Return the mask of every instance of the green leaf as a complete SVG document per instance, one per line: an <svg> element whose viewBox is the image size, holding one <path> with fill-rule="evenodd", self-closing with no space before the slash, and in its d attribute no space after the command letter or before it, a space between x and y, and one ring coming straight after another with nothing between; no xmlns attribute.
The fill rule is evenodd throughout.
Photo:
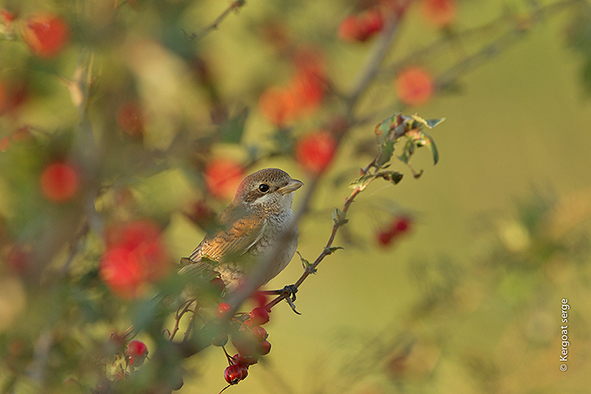
<svg viewBox="0 0 591 394"><path fill-rule="evenodd" d="M222 124L219 131L221 135L221 142L231 144L241 144L242 138L245 128L245 123L248 116L248 108L244 107L239 113L232 117Z"/></svg>
<svg viewBox="0 0 591 394"><path fill-rule="evenodd" d="M432 152L434 164L435 165L438 163L439 157L438 151L434 141L433 138L426 133L423 132L423 139L422 137L423 146L426 145L430 150Z"/></svg>
<svg viewBox="0 0 591 394"><path fill-rule="evenodd" d="M324 249L327 255L329 255L333 253L337 250L341 249L345 249L342 247L328 247Z"/></svg>
<svg viewBox="0 0 591 394"><path fill-rule="evenodd" d="M302 265L305 270L309 269L313 264L312 264L306 259L301 255L299 251L296 251L296 252L300 258ZM310 273L315 274L317 270L315 269Z"/></svg>
<svg viewBox="0 0 591 394"><path fill-rule="evenodd" d="M390 161L394 151L394 142L390 140L386 141L380 145L380 150L379 155L376 161L376 166L381 169L384 165Z"/></svg>
<svg viewBox="0 0 591 394"><path fill-rule="evenodd" d="M402 180L403 176L403 174L395 171L387 171L383 172L379 172L381 173L377 174L386 180L391 182L396 185L397 184Z"/></svg>
<svg viewBox="0 0 591 394"><path fill-rule="evenodd" d="M411 118L417 122L422 124L431 129L435 127L445 121L445 118L433 119L425 119L416 114L415 115L411 115Z"/></svg>
<svg viewBox="0 0 591 394"><path fill-rule="evenodd" d="M381 145L388 140L389 132L401 123L400 111L399 112L387 118L378 124L376 126L374 130L379 144Z"/></svg>
<svg viewBox="0 0 591 394"><path fill-rule="evenodd" d="M346 214L338 209L336 207L333 213L333 223L338 226L341 226L347 223L348 223L348 219L346 219Z"/></svg>
<svg viewBox="0 0 591 394"><path fill-rule="evenodd" d="M375 179L375 175L370 174L366 174L356 179L349 184L349 187L354 189L359 187L360 191L362 191Z"/></svg>
<svg viewBox="0 0 591 394"><path fill-rule="evenodd" d="M416 149L415 141L408 139L403 150L403 153L399 156L398 157L400 160L406 164L408 164L411 157L414 153Z"/></svg>

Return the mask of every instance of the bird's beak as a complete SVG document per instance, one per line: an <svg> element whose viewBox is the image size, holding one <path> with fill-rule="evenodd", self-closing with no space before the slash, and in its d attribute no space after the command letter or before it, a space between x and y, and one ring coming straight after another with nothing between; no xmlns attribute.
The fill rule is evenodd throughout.
<svg viewBox="0 0 591 394"><path fill-rule="evenodd" d="M282 194L287 194L296 190L303 186L303 182L299 181L300 180L291 179L287 185L277 190Z"/></svg>

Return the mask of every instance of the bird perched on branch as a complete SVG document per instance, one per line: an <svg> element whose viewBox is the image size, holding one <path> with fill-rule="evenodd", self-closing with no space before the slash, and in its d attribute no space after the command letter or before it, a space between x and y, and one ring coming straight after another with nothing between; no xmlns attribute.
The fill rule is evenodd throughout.
<svg viewBox="0 0 591 394"><path fill-rule="evenodd" d="M298 231L292 207L293 193L303 185L301 181L291 178L285 171L274 168L267 168L256 172L248 176L241 182L231 203L219 216L218 220L220 227L216 232L207 235L188 258L181 259L184 266L179 273L210 271L215 271L223 281L228 292L234 292L243 279L254 281L256 287L264 285L278 274L288 265L296 251L298 240ZM266 263L265 267L260 266Z"/></svg>

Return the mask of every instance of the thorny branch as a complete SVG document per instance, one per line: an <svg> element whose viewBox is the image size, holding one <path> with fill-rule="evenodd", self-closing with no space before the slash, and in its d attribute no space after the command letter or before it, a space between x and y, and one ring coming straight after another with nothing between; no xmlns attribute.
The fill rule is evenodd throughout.
<svg viewBox="0 0 591 394"><path fill-rule="evenodd" d="M193 33L190 35L183 31L187 37L190 41L202 39L214 30L216 30L219 26L226 18L232 11L236 11L242 7L247 2L244 0L236 0L231 2L229 6L209 25L204 28L198 33Z"/></svg>

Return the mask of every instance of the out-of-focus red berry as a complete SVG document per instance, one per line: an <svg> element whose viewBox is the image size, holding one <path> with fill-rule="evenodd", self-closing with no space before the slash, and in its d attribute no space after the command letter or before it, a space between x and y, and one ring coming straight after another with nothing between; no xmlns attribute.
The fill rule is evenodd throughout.
<svg viewBox="0 0 591 394"><path fill-rule="evenodd" d="M195 201L185 213L186 217L190 219L194 223L200 227L205 230L210 230L215 223L216 215L212 208L211 208L203 198L199 200Z"/></svg>
<svg viewBox="0 0 591 394"><path fill-rule="evenodd" d="M292 97L295 97L295 108L294 113L297 115L301 113L314 110L319 106L325 96L324 81L324 76L313 71L305 70L296 73L292 79L290 86Z"/></svg>
<svg viewBox="0 0 591 394"><path fill-rule="evenodd" d="M349 15L343 19L339 27L338 32L338 36L341 40L346 41L363 41L367 39L363 34L363 30L360 24L356 15Z"/></svg>
<svg viewBox="0 0 591 394"><path fill-rule="evenodd" d="M269 341L266 340L258 344L258 354L263 355L265 355L269 353L271 348L271 345Z"/></svg>
<svg viewBox="0 0 591 394"><path fill-rule="evenodd" d="M213 278L210 282L210 284L215 291L220 294L225 290L225 285L223 281L220 277L215 277L217 278Z"/></svg>
<svg viewBox="0 0 591 394"><path fill-rule="evenodd" d="M297 162L307 171L313 174L318 174L323 172L331 162L336 148L336 142L333 136L328 132L322 130L320 131L308 134L298 140L295 147L295 157Z"/></svg>
<svg viewBox="0 0 591 394"><path fill-rule="evenodd" d="M2 19L5 24L9 23L15 20L16 18L16 14L7 10L8 9L3 8L0 12Z"/></svg>
<svg viewBox="0 0 591 394"><path fill-rule="evenodd" d="M9 269L16 273L20 275L26 274L29 269L29 254L22 245L18 244L14 244L7 249L3 254L3 259Z"/></svg>
<svg viewBox="0 0 591 394"><path fill-rule="evenodd" d="M235 364L227 367L224 372L224 377L227 382L231 385L237 384L240 381L246 378L248 374L248 368L241 364Z"/></svg>
<svg viewBox="0 0 591 394"><path fill-rule="evenodd" d="M434 90L433 78L429 72L419 67L410 67L403 70L397 77L395 83L396 92L400 100L406 105L415 106L422 105L428 102L431 98L433 96Z"/></svg>
<svg viewBox="0 0 591 394"><path fill-rule="evenodd" d="M131 137L140 139L143 138L144 134L145 119L143 111L139 104L135 102L127 102L120 107L117 114L117 123L122 130Z"/></svg>
<svg viewBox="0 0 591 394"><path fill-rule="evenodd" d="M293 120L296 107L296 99L292 92L287 89L273 87L264 91L259 100L259 109L264 117L272 124L278 126L284 126L288 123Z"/></svg>
<svg viewBox="0 0 591 394"><path fill-rule="evenodd" d="M218 199L231 199L244 176L244 168L233 160L222 158L217 158L208 163L205 170L205 179L208 191L214 197Z"/></svg>
<svg viewBox="0 0 591 394"><path fill-rule="evenodd" d="M221 302L217 307L215 312L217 317L220 318L222 318L226 316L229 312L231 308L230 304L229 304L225 302Z"/></svg>
<svg viewBox="0 0 591 394"><path fill-rule="evenodd" d="M379 9L370 9L363 13L361 17L362 22L364 25L368 35L371 36L379 32L383 29L384 25L384 19L382 13Z"/></svg>
<svg viewBox="0 0 591 394"><path fill-rule="evenodd" d="M390 244L393 238L393 233L390 231L380 231L378 234L378 243L382 246L386 246Z"/></svg>
<svg viewBox="0 0 591 394"><path fill-rule="evenodd" d="M350 15L344 18L339 27L338 34L339 38L344 41L356 41L363 42L367 40L383 29L384 23L382 12L378 9L369 9L358 15Z"/></svg>
<svg viewBox="0 0 591 394"><path fill-rule="evenodd" d="M46 58L52 57L56 55L62 50L69 40L69 28L65 21L60 17L52 14L41 14L27 19L25 27L23 31L23 39L29 47L33 53L41 57Z"/></svg>
<svg viewBox="0 0 591 394"><path fill-rule="evenodd" d="M255 340L256 340L260 342L264 341L267 339L268 335L267 331L262 327L260 326L254 326L256 327L252 327L251 331Z"/></svg>
<svg viewBox="0 0 591 394"><path fill-rule="evenodd" d="M141 265L132 250L122 247L113 247L106 252L102 259L100 267L100 275L102 279L112 291L121 297L130 299L138 297L144 282L144 273Z"/></svg>
<svg viewBox="0 0 591 394"><path fill-rule="evenodd" d="M268 297L264 292L260 291L256 291L251 297L258 307L263 307L267 304L268 298Z"/></svg>
<svg viewBox="0 0 591 394"><path fill-rule="evenodd" d="M0 152L4 152L7 151L10 146L11 142L11 138L8 136L4 136L0 141Z"/></svg>
<svg viewBox="0 0 591 394"><path fill-rule="evenodd" d="M393 231L398 234L404 233L408 231L410 229L411 223L411 219L403 216L396 219L393 223L392 231Z"/></svg>
<svg viewBox="0 0 591 394"><path fill-rule="evenodd" d="M254 355L255 356L245 356L239 353L232 357L234 364L240 364L246 366L255 365L258 361L258 356Z"/></svg>
<svg viewBox="0 0 591 394"><path fill-rule="evenodd" d="M149 283L157 282L167 275L171 267L171 263L167 256L161 237L160 229L155 223L149 220L143 219L120 225L113 226L107 229L106 238L107 249L100 264L100 276L110 289L120 296L126 298L134 298L139 296L144 286Z"/></svg>
<svg viewBox="0 0 591 394"><path fill-rule="evenodd" d="M259 326L265 324L269 321L269 312L263 307L257 307L252 310L250 314L250 318L252 326Z"/></svg>
<svg viewBox="0 0 591 394"><path fill-rule="evenodd" d="M441 28L449 26L455 21L457 12L456 0L423 0L421 4L421 11L426 20L436 27Z"/></svg>
<svg viewBox="0 0 591 394"><path fill-rule="evenodd" d="M78 172L72 164L60 161L51 163L42 171L39 182L40 184L41 191L44 197L53 202L60 203L67 202L75 197L79 189L79 177Z"/></svg>

